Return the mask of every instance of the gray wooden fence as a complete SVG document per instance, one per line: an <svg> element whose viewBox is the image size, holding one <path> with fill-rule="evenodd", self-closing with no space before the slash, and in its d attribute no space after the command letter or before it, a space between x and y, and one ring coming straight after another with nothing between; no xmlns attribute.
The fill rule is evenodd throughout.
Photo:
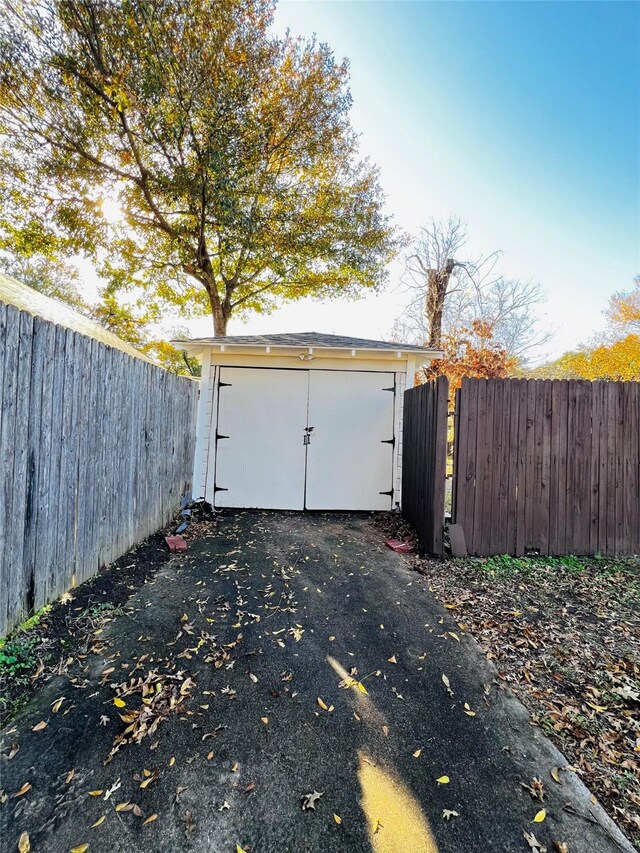
<svg viewBox="0 0 640 853"><path fill-rule="evenodd" d="M88 578L168 522L179 506L180 498L190 487L195 436L196 383L105 345L93 339L0 303L0 636L32 612Z"/></svg>
<svg viewBox="0 0 640 853"><path fill-rule="evenodd" d="M454 447L453 520L463 526L468 552L479 555L538 553L542 555L640 554L640 382L464 379L456 398L456 425Z"/></svg>
<svg viewBox="0 0 640 853"><path fill-rule="evenodd" d="M422 545L429 553L441 555L443 551L443 537L447 440L447 421L449 386L446 377L440 377L434 381L407 390L404 395L403 420L402 497L402 514L415 528Z"/></svg>

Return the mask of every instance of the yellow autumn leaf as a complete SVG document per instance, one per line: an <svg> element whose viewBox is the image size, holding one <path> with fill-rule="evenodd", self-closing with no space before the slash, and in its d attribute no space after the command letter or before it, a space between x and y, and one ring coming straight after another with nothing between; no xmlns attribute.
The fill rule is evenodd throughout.
<svg viewBox="0 0 640 853"><path fill-rule="evenodd" d="M368 692L366 688L362 682L358 681L357 686L358 690L364 694L368 695Z"/></svg>
<svg viewBox="0 0 640 853"><path fill-rule="evenodd" d="M261 722L266 725L267 725L269 721L268 718L269 717L261 717Z"/></svg>
<svg viewBox="0 0 640 853"><path fill-rule="evenodd" d="M444 775L436 779L437 784L447 784L451 781L447 775Z"/></svg>
<svg viewBox="0 0 640 853"><path fill-rule="evenodd" d="M11 797L16 798L22 796L30 790L31 790L32 786L30 782L25 782L18 791L15 792Z"/></svg>
<svg viewBox="0 0 640 853"><path fill-rule="evenodd" d="M328 707L323 700L319 697L317 699L317 703L322 710L328 710Z"/></svg>
<svg viewBox="0 0 640 853"><path fill-rule="evenodd" d="M126 809L129 804L129 800L124 802L120 803L115 806L115 811L118 812L123 810Z"/></svg>
<svg viewBox="0 0 640 853"><path fill-rule="evenodd" d="M113 703L116 707L121 708L126 706L126 705L125 701L124 701L118 697L113 698Z"/></svg>
<svg viewBox="0 0 640 853"><path fill-rule="evenodd" d="M148 817L144 820L142 825L145 826L153 822L157 819L158 815L156 812Z"/></svg>
<svg viewBox="0 0 640 853"><path fill-rule="evenodd" d="M396 656L394 655L392 655L388 660L389 663L396 664L397 662Z"/></svg>
<svg viewBox="0 0 640 853"><path fill-rule="evenodd" d="M100 789L96 789L98 790L93 790L89 792L89 796L97 797L102 795L104 790Z"/></svg>
<svg viewBox="0 0 640 853"><path fill-rule="evenodd" d="M71 849L69 853L85 853L85 851L89 848L89 844L85 843Z"/></svg>
<svg viewBox="0 0 640 853"><path fill-rule="evenodd" d="M559 768L555 767L550 771L550 774L553 779L556 783L560 784L561 782L559 774Z"/></svg>
<svg viewBox="0 0 640 853"><path fill-rule="evenodd" d="M545 820L546 816L546 810L544 809L540 809L536 814L532 822L539 823L540 823Z"/></svg>
<svg viewBox="0 0 640 853"><path fill-rule="evenodd" d="M175 758L176 757L172 756L169 761L168 764L169 767L172 767L175 763Z"/></svg>
<svg viewBox="0 0 640 853"><path fill-rule="evenodd" d="M101 825L106 820L106 816L102 815L95 823L91 825L91 828L95 828Z"/></svg>
<svg viewBox="0 0 640 853"><path fill-rule="evenodd" d="M459 637L455 632L449 631L448 634L457 641L460 642Z"/></svg>
<svg viewBox="0 0 640 853"><path fill-rule="evenodd" d="M421 752L421 748L417 749L412 755L416 759L420 757Z"/></svg>
<svg viewBox="0 0 640 853"><path fill-rule="evenodd" d="M246 853L246 851L238 845L236 845L236 853Z"/></svg>
<svg viewBox="0 0 640 853"><path fill-rule="evenodd" d="M60 697L59 699L55 700L51 707L53 713L58 713L62 704L64 701L65 697Z"/></svg>
<svg viewBox="0 0 640 853"><path fill-rule="evenodd" d="M30 839L28 833L26 832L22 832L18 840L18 849L19 853L30 853L31 848L30 843Z"/></svg>
<svg viewBox="0 0 640 853"><path fill-rule="evenodd" d="M46 728L48 724L45 720L41 721L32 728L32 732L37 732L41 731Z"/></svg>
<svg viewBox="0 0 640 853"><path fill-rule="evenodd" d="M336 824L340 825L341 823L342 825L342 819L338 814L334 813L333 814L333 818Z"/></svg>

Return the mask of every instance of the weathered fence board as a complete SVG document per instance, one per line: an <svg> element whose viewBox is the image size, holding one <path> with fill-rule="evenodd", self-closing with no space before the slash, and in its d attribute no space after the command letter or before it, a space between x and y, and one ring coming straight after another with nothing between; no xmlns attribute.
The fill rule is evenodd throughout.
<svg viewBox="0 0 640 853"><path fill-rule="evenodd" d="M456 396L456 423L454 449L453 521L463 526L468 552L476 555L537 553L554 555L623 554L640 553L640 382L465 379Z"/></svg>
<svg viewBox="0 0 640 853"><path fill-rule="evenodd" d="M83 335L0 303L0 578L0 635L31 613L114 560L169 521L190 486L195 435L197 384Z"/></svg>
<svg viewBox="0 0 640 853"><path fill-rule="evenodd" d="M403 516L414 525L424 549L434 554L442 554L445 494L447 428L448 382L443 376L436 380L406 391L404 397L403 420L402 506Z"/></svg>

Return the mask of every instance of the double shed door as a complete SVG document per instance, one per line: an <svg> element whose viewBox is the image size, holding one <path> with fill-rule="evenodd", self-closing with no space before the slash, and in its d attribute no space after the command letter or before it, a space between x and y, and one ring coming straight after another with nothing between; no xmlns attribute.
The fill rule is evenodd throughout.
<svg viewBox="0 0 640 853"><path fill-rule="evenodd" d="M392 507L395 391L393 373L352 371L222 367L220 371L215 449L215 505L221 507L292 509L388 510Z"/></svg>

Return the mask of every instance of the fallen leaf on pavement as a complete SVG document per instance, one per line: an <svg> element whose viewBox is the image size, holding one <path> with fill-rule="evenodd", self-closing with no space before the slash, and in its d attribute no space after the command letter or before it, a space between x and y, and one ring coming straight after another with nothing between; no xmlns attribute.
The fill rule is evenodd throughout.
<svg viewBox="0 0 640 853"><path fill-rule="evenodd" d="M561 781L559 773L560 773L560 768L554 767L550 772L550 774L552 778L556 783L561 784Z"/></svg>
<svg viewBox="0 0 640 853"><path fill-rule="evenodd" d="M530 849L535 851L539 851L539 853L546 853L547 848L538 841L534 833L531 833L524 831L523 836L527 842Z"/></svg>
<svg viewBox="0 0 640 853"><path fill-rule="evenodd" d="M539 823L544 821L546 817L546 809L542 809L538 811L534 817L532 822L534 822Z"/></svg>
<svg viewBox="0 0 640 853"><path fill-rule="evenodd" d="M312 793L307 794L302 797L302 807L301 805L303 811L310 810L315 810L315 806L319 799L323 796L324 792L318 792L314 790Z"/></svg>
<svg viewBox="0 0 640 853"><path fill-rule="evenodd" d="M148 817L144 820L142 825L144 826L148 825L153 822L157 819L158 815L156 812Z"/></svg>
<svg viewBox="0 0 640 853"><path fill-rule="evenodd" d="M451 817L455 817L459 816L459 814L456 810L443 809L442 816L443 819L448 821Z"/></svg>
<svg viewBox="0 0 640 853"><path fill-rule="evenodd" d="M18 840L18 849L19 853L30 853L31 848L30 844L30 840L29 836L27 832L23 832L20 836Z"/></svg>
<svg viewBox="0 0 640 853"><path fill-rule="evenodd" d="M328 707L324 701L319 697L317 699L317 703L321 709L327 711Z"/></svg>
<svg viewBox="0 0 640 853"><path fill-rule="evenodd" d="M393 664L397 664L397 660L395 655L392 655L388 660L388 662Z"/></svg>
<svg viewBox="0 0 640 853"><path fill-rule="evenodd" d="M122 708L126 706L126 702L119 698L120 697L116 697L113 699L113 703L116 707L121 708Z"/></svg>
<svg viewBox="0 0 640 853"><path fill-rule="evenodd" d="M336 824L341 825L342 823L342 819L338 814L334 813L333 816L333 818Z"/></svg>
<svg viewBox="0 0 640 853"><path fill-rule="evenodd" d="M564 842L553 841L554 850L558 853L569 853L569 849L567 844Z"/></svg>
<svg viewBox="0 0 640 853"><path fill-rule="evenodd" d="M447 775L444 775L436 779L437 784L447 784L451 781Z"/></svg>
<svg viewBox="0 0 640 853"><path fill-rule="evenodd" d="M453 697L453 692L451 689L449 680L447 676L443 673L441 677L442 679L443 684L444 684L448 694Z"/></svg>
<svg viewBox="0 0 640 853"><path fill-rule="evenodd" d="M529 784L525 783L520 783L523 788L529 792L533 799L543 800L545 795L544 786L541 779L534 777Z"/></svg>
<svg viewBox="0 0 640 853"><path fill-rule="evenodd" d="M85 851L89 848L89 844L85 843L71 849L69 853L85 853Z"/></svg>
<svg viewBox="0 0 640 853"><path fill-rule="evenodd" d="M417 749L412 755L413 758L419 758L421 753L421 749Z"/></svg>
<svg viewBox="0 0 640 853"><path fill-rule="evenodd" d="M43 730L47 727L48 723L49 722L42 720L44 721L41 721L32 728L33 733L34 732L38 732Z"/></svg>
<svg viewBox="0 0 640 853"><path fill-rule="evenodd" d="M95 828L101 825L106 820L106 816L102 815L95 823L91 825L91 828Z"/></svg>
<svg viewBox="0 0 640 853"><path fill-rule="evenodd" d="M18 791L11 795L14 799L15 798L22 796L28 792L32 787L31 783L25 782Z"/></svg>

